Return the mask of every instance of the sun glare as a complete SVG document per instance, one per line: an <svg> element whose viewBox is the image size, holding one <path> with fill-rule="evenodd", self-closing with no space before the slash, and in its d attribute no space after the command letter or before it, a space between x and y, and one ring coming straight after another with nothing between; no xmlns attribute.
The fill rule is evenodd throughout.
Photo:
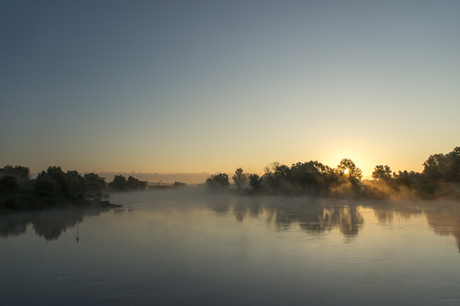
<svg viewBox="0 0 460 306"><path fill-rule="evenodd" d="M349 170L347 169L345 169L344 172L344 174L348 174Z"/></svg>

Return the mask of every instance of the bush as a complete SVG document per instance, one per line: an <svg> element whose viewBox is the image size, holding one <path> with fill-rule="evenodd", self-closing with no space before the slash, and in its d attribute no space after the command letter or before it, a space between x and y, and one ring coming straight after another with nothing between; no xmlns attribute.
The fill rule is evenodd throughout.
<svg viewBox="0 0 460 306"><path fill-rule="evenodd" d="M228 175L224 173L220 173L215 175L211 175L211 177L207 179L206 184L209 189L210 190L214 192L221 192L227 190L228 190L230 183L228 177Z"/></svg>

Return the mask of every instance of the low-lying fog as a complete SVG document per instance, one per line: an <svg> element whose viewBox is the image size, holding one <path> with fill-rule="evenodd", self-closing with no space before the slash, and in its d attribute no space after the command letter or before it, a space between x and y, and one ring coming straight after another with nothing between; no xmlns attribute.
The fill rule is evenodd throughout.
<svg viewBox="0 0 460 306"><path fill-rule="evenodd" d="M124 205L121 209L101 210L61 210L21 213L0 216L0 268L2 272L0 277L2 304L147 304L222 305L248 304L281 305L306 303L337 305L352 304L371 305L405 304L452 305L460 302L460 243L460 206L458 202L436 201L381 201L310 198L306 197L244 196L229 194L208 194L196 187L183 190L156 190L111 195L111 203Z"/></svg>

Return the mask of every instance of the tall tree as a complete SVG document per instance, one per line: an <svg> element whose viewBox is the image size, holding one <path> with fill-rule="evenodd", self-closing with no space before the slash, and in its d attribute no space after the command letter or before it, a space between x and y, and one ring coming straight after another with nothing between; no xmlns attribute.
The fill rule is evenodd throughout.
<svg viewBox="0 0 460 306"><path fill-rule="evenodd" d="M319 194L323 188L324 178L326 167L317 161L311 161L303 163L298 162L298 163L292 165L290 169L290 173L291 183L299 186L302 190L306 190L308 193Z"/></svg>
<svg viewBox="0 0 460 306"><path fill-rule="evenodd" d="M353 184L355 184L361 181L362 175L362 170L357 167L353 161L347 158L343 158L337 167L339 171L339 175L346 178Z"/></svg>
<svg viewBox="0 0 460 306"><path fill-rule="evenodd" d="M237 168L234 175L232 177L233 180L239 191L240 190L241 190L246 182L247 180L247 175L243 173L243 169L241 168Z"/></svg>
<svg viewBox="0 0 460 306"><path fill-rule="evenodd" d="M13 176L19 179L26 180L30 179L30 170L28 167L18 166L6 165L5 167L1 168L0 169L0 177L3 176L7 175L9 176Z"/></svg>
<svg viewBox="0 0 460 306"><path fill-rule="evenodd" d="M382 166L384 165L377 165L374 169L373 173L372 174L373 179L380 182L390 182L391 178L391 170L389 166L388 165Z"/></svg>
<svg viewBox="0 0 460 306"><path fill-rule="evenodd" d="M140 181L139 179L132 177L134 176L129 176L127 181L126 184L126 188L129 190L139 190L146 189L147 185L147 181Z"/></svg>
<svg viewBox="0 0 460 306"><path fill-rule="evenodd" d="M460 182L460 147L456 147L453 151L445 155L441 153L432 155L424 162L424 168L423 173L429 181L436 182L434 181L453 182Z"/></svg>
<svg viewBox="0 0 460 306"><path fill-rule="evenodd" d="M259 177L260 176L256 174L252 174L250 175L249 176L249 184L253 189L255 191L260 191L263 186L262 182L263 180L263 178Z"/></svg>
<svg viewBox="0 0 460 306"><path fill-rule="evenodd" d="M228 190L228 188L230 184L228 176L228 174L224 173L219 173L215 175L211 175L211 177L207 179L206 184L210 190L215 191L223 191Z"/></svg>
<svg viewBox="0 0 460 306"><path fill-rule="evenodd" d="M125 177L122 175L115 175L113 181L108 184L110 188L112 188L119 191L124 191L126 188L127 181Z"/></svg>

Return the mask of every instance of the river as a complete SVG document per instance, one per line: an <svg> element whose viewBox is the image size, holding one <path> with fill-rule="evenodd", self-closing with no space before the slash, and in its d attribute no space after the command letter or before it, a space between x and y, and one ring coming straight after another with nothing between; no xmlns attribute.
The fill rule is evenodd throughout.
<svg viewBox="0 0 460 306"><path fill-rule="evenodd" d="M394 202L334 199L315 199L300 197L251 197L232 195L204 195L197 191L157 191L112 195L111 203L122 204L124 208L98 211L58 210L0 216L0 296L2 305L223 305L388 305L393 304L416 305L460 305L460 203L402 201Z"/></svg>

